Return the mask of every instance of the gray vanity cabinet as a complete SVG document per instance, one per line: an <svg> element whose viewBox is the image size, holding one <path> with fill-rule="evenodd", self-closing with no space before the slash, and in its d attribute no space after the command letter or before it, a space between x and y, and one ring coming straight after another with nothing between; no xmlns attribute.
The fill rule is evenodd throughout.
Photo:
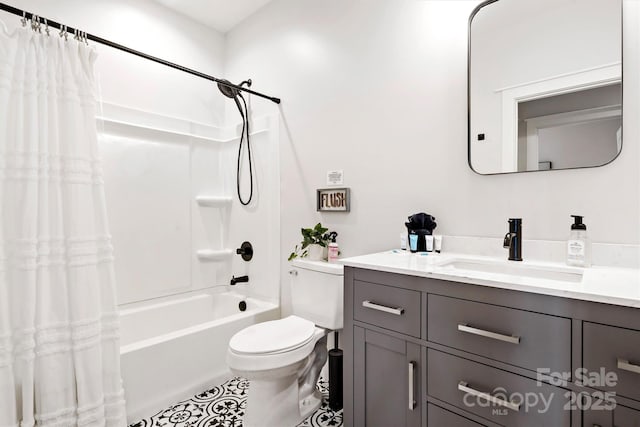
<svg viewBox="0 0 640 427"><path fill-rule="evenodd" d="M640 309L634 308L407 275L346 266L344 278L344 423L345 427L402 426L441 427L640 427ZM592 373L607 372L618 375L616 385L581 384L578 370L583 368ZM603 393L615 393L616 407L602 402ZM521 399L548 399L548 405L540 401L532 406ZM585 403L589 401L600 404L599 410Z"/></svg>
<svg viewBox="0 0 640 427"><path fill-rule="evenodd" d="M421 328L420 320L421 308L421 296L419 292L366 282L355 281L354 288L353 318L366 323L378 326L407 335L420 338Z"/></svg>
<svg viewBox="0 0 640 427"><path fill-rule="evenodd" d="M555 372L571 371L570 349L571 325L570 319L546 315L488 304L431 294L428 298L428 340L437 343L533 370L539 367L547 367ZM555 352L549 352L550 347Z"/></svg>
<svg viewBox="0 0 640 427"><path fill-rule="evenodd" d="M463 358L450 355L433 349L428 349L427 390L428 395L454 405L463 410L477 415L501 425L524 427L557 426L570 426L570 412L562 410L569 400L564 396L561 389L545 384L539 384L533 380ZM528 408L526 402L521 401L519 396L536 396L537 403ZM486 398L490 396L495 401L489 402ZM543 399L550 404L544 404Z"/></svg>
<svg viewBox="0 0 640 427"><path fill-rule="evenodd" d="M585 427L640 427L640 412L623 406L618 406L612 411L585 411L582 426Z"/></svg>
<svg viewBox="0 0 640 427"><path fill-rule="evenodd" d="M614 410L613 417L614 418L613 423L614 427L640 427L640 411L636 411L625 407L619 406Z"/></svg>
<svg viewBox="0 0 640 427"><path fill-rule="evenodd" d="M354 368L353 372L355 393L354 411L355 410L354 426L370 427L409 426L421 426L420 355L420 346L391 336L359 327L354 327Z"/></svg>
<svg viewBox="0 0 640 427"><path fill-rule="evenodd" d="M585 322L583 328L584 345L583 343L583 366L591 372L604 368L608 372L615 374L616 379L609 384L602 384L595 387L610 392L615 391L617 395L631 398L640 401L640 331L603 325L589 322Z"/></svg>
<svg viewBox="0 0 640 427"><path fill-rule="evenodd" d="M431 426L454 427L483 427L485 424L480 424L469 419L432 404L428 404L427 414L428 414L427 424Z"/></svg>

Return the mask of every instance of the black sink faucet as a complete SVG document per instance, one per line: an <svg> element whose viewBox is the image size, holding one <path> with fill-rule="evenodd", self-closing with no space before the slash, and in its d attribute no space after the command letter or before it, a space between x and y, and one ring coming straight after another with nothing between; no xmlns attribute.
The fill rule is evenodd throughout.
<svg viewBox="0 0 640 427"><path fill-rule="evenodd" d="M511 218L508 220L509 224L509 232L505 235L503 247L509 248L509 255L508 260L515 261L522 261L522 218Z"/></svg>
<svg viewBox="0 0 640 427"><path fill-rule="evenodd" d="M235 285L238 283L246 283L249 281L249 277L246 275L244 276L240 276L238 277L232 276L232 278L230 281L230 285Z"/></svg>

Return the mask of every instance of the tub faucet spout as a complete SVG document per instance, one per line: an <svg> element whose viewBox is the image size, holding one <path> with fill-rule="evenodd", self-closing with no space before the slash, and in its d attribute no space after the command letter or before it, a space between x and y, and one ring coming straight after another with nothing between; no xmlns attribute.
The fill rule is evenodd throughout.
<svg viewBox="0 0 640 427"><path fill-rule="evenodd" d="M238 277L232 276L232 278L230 281L230 285L235 285L238 283L246 283L249 281L249 277L246 275L244 276L240 276Z"/></svg>
<svg viewBox="0 0 640 427"><path fill-rule="evenodd" d="M503 246L509 249L509 253L508 260L515 261L522 261L522 218L509 218L509 232L505 236Z"/></svg>

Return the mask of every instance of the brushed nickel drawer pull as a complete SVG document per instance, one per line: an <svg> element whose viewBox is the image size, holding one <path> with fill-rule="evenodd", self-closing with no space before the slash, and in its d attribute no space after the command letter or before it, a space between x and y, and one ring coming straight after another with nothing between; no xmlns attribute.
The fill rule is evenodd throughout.
<svg viewBox="0 0 640 427"><path fill-rule="evenodd" d="M389 307L381 304L374 303L368 300L366 300L361 303L363 307L372 309L392 314L400 316L404 313L404 309L402 308Z"/></svg>
<svg viewBox="0 0 640 427"><path fill-rule="evenodd" d="M626 371L638 374L640 374L640 366L631 363L627 360L618 358L617 361L617 368Z"/></svg>
<svg viewBox="0 0 640 427"><path fill-rule="evenodd" d="M514 344L520 344L520 336L511 336L488 331L471 327L466 324L458 324L458 330L464 332L489 338L497 340Z"/></svg>
<svg viewBox="0 0 640 427"><path fill-rule="evenodd" d="M497 405L505 407L514 411L519 411L520 404L518 404L495 397L488 393L479 391L469 387L467 382L460 381L458 385L458 390L486 400Z"/></svg>
<svg viewBox="0 0 640 427"><path fill-rule="evenodd" d="M416 407L417 403L416 403L414 391L415 373L415 368L416 362L410 361L408 365L408 387L409 405L409 410L413 411Z"/></svg>

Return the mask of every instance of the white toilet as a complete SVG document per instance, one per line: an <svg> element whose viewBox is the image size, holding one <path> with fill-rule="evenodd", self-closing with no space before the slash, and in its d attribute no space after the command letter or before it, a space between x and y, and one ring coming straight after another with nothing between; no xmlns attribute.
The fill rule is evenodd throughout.
<svg viewBox="0 0 640 427"><path fill-rule="evenodd" d="M247 378L250 384L243 423L244 427L279 427L296 426L321 405L321 395L315 388L321 370L327 359L327 347L326 336L328 331L343 329L343 265L296 259L292 264L291 275L291 295L293 314L283 319L255 324L240 331L231 338L227 354L227 362L232 374Z"/></svg>

